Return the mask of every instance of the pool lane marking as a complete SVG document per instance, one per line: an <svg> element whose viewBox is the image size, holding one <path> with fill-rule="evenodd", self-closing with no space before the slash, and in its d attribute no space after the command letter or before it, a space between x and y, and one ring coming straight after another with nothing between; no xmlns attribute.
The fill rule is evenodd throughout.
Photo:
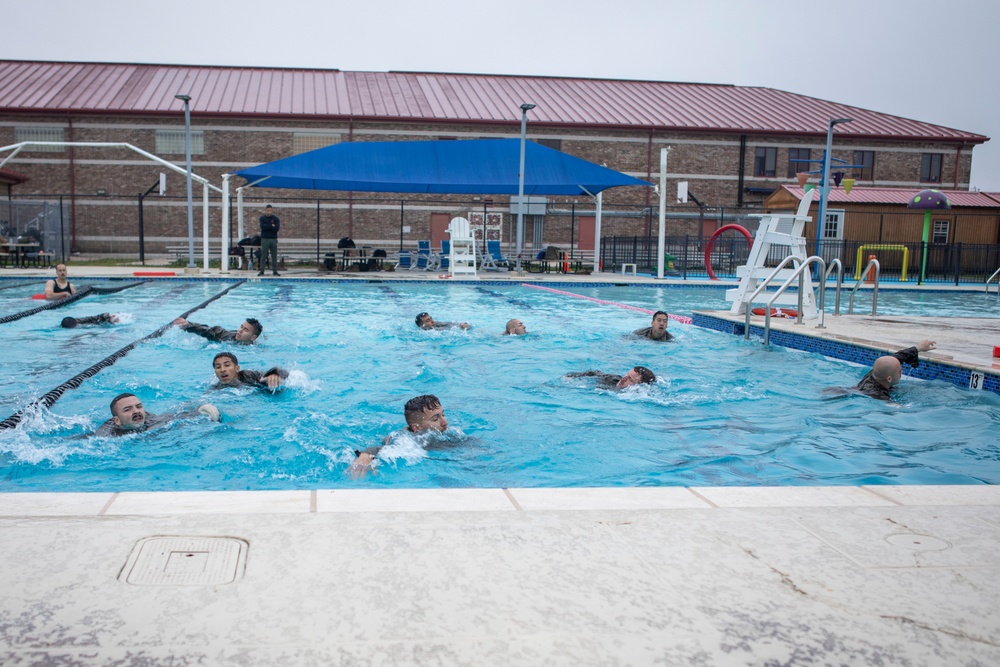
<svg viewBox="0 0 1000 667"><path fill-rule="evenodd" d="M126 289L150 282L151 281L141 281L122 286L111 288L102 288L90 286L84 286L77 290L75 294L57 301L51 301L37 307L24 311L5 316L0 319L0 324L10 323L37 313L66 306L91 294L109 294L119 292Z"/></svg>
<svg viewBox="0 0 1000 667"><path fill-rule="evenodd" d="M32 402L26 407L0 422L0 430L16 427L21 421L25 410L38 405L42 405L49 409L68 389L76 389L87 379L94 376L103 369L114 365L117 361L125 356L140 343L159 337L168 329L174 325L172 319L169 323L162 326L152 333L127 345L116 352L78 374ZM192 313L204 307L223 296L233 289L247 281L241 280L214 296L184 313L180 317L186 318Z"/></svg>
<svg viewBox="0 0 1000 667"><path fill-rule="evenodd" d="M652 315L657 311L652 310L618 302L608 301L569 292L527 283L522 283L521 286L536 289L543 290L562 295L592 301L604 305L610 305L619 307L625 309L637 311ZM685 316L672 314L668 314L668 318L684 324L692 324L692 318Z"/></svg>

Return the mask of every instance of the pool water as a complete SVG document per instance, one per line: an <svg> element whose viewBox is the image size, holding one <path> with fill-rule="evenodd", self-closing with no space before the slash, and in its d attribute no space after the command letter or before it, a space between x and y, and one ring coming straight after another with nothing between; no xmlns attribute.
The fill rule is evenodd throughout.
<svg viewBox="0 0 1000 667"><path fill-rule="evenodd" d="M173 327L63 396L51 409L30 410L20 427L0 432L0 490L172 490L402 487L657 486L1000 483L1000 399L990 392L969 392L945 383L904 379L894 405L855 395L830 400L824 388L854 386L866 371L858 366L671 321L676 343L661 344L622 335L650 323L646 314L520 286L302 283L277 281L243 284L189 317L193 321L235 328L246 316L258 316L266 329L259 345L247 347L213 343ZM86 299L0 327L0 339L8 351L0 397L5 417L85 368L225 289L230 283L168 281ZM411 439L386 451L375 473L356 480L347 473L354 450L374 445L403 426L402 408L407 399L427 392L440 397L454 431L446 445L425 449ZM125 390L137 394L151 413L173 412L211 401L224 413L222 424L191 418L158 430L117 438L88 437L107 417L110 399ZM683 315L700 308L725 308L724 290L713 288L560 287L565 291ZM238 354L242 368L261 370L276 364L292 370L288 389L276 394L246 389L212 389L212 356L227 349ZM640 363L659 376L657 384L611 393L565 373L593 369L619 374ZM126 314L124 325L63 331L60 319L107 311ZM415 328L414 315L427 310L438 320L469 321L473 329L423 332ZM527 337L501 336L505 321L516 316L527 324ZM893 313L895 293L879 294L880 312ZM909 308L922 294L908 294L899 308Z"/></svg>

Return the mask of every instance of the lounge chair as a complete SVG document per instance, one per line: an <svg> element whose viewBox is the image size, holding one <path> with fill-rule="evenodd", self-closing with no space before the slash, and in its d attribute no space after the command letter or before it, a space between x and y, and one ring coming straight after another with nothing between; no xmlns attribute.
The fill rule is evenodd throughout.
<svg viewBox="0 0 1000 667"><path fill-rule="evenodd" d="M415 265L411 267L417 270L422 270L426 271L433 270L437 265L436 259L432 253L429 240L418 241L418 248Z"/></svg>
<svg viewBox="0 0 1000 667"><path fill-rule="evenodd" d="M483 258L482 267L483 270L498 271L502 268L509 270L510 266L510 262L508 258L503 257L501 247L501 242L497 240L487 241L487 251Z"/></svg>
<svg viewBox="0 0 1000 667"><path fill-rule="evenodd" d="M439 265L439 269L445 271L450 271L450 263L451 243L447 240L441 240L441 251Z"/></svg>
<svg viewBox="0 0 1000 667"><path fill-rule="evenodd" d="M411 252L404 250L399 252L399 256L393 270L407 270L411 269L413 264Z"/></svg>

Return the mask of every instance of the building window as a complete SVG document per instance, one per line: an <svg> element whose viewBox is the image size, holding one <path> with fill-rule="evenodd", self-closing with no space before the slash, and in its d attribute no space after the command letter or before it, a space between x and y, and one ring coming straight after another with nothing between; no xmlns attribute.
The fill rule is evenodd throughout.
<svg viewBox="0 0 1000 667"><path fill-rule="evenodd" d="M795 178L798 172L808 172L812 168L809 162L803 162L800 160L810 160L810 149L796 148L789 149L788 178Z"/></svg>
<svg viewBox="0 0 1000 667"><path fill-rule="evenodd" d="M947 244L949 231L950 221L946 220L935 220L933 223L933 229L932 244Z"/></svg>
<svg viewBox="0 0 1000 667"><path fill-rule="evenodd" d="M186 151L185 144L186 130L156 130L156 148L155 152L158 154L174 154L185 155ZM200 130L191 130L191 151L192 155L204 155L204 131Z"/></svg>
<svg viewBox="0 0 1000 667"><path fill-rule="evenodd" d="M875 155L874 151L854 151L853 165L859 165L853 170L854 178L861 180L874 180L874 159Z"/></svg>
<svg viewBox="0 0 1000 667"><path fill-rule="evenodd" d="M538 138L538 139L533 140L540 145L559 151L561 151L561 139Z"/></svg>
<svg viewBox="0 0 1000 667"><path fill-rule="evenodd" d="M298 154L322 148L339 143L342 136L338 133L307 133L297 132L293 134L293 154Z"/></svg>
<svg viewBox="0 0 1000 667"><path fill-rule="evenodd" d="M27 142L64 142L64 130L60 127L17 127L15 130L15 139L16 143ZM29 146L24 150L35 152L64 152L64 146Z"/></svg>
<svg viewBox="0 0 1000 667"><path fill-rule="evenodd" d="M754 166L754 177L774 177L776 174L776 166L777 148L770 147L756 147Z"/></svg>
<svg viewBox="0 0 1000 667"><path fill-rule="evenodd" d="M942 154L923 153L920 177L920 182L937 183L941 183Z"/></svg>

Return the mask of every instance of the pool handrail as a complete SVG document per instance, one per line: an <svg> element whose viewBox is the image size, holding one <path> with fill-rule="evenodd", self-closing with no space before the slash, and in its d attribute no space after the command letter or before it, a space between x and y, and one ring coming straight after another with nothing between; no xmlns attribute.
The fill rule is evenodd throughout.
<svg viewBox="0 0 1000 667"><path fill-rule="evenodd" d="M1000 299L1000 278L997 277L1000 276L1000 267L986 280L985 286L985 290L987 295L989 294L989 286L992 281L996 278L998 283L998 289L997 294Z"/></svg>
<svg viewBox="0 0 1000 667"><path fill-rule="evenodd" d="M760 294L789 262L799 262L792 274L778 289L767 303L765 310L765 322L764 345L768 344L769 338L771 310L774 303L780 294L784 292L795 278L799 278L798 293L798 308L796 316L796 324L802 324L803 317L802 313L804 286L804 270L812 264L818 262L820 267L820 275L826 275L826 266L825 261L822 257L816 256L807 257L804 261L798 255L789 255L767 276L745 303L745 319L744 338L749 340L751 305L756 297ZM819 295L819 323L816 328L824 328L825 286L820 284Z"/></svg>
<svg viewBox="0 0 1000 667"><path fill-rule="evenodd" d="M859 287L867 275L870 268L874 268L873 295L872 310L871 317L877 317L877 305L878 289L880 273L880 264L876 258L872 258L868 263L856 283L851 292L849 303L848 315L852 315L855 295Z"/></svg>
<svg viewBox="0 0 1000 667"><path fill-rule="evenodd" d="M839 258L833 258L827 266L826 272L823 276L822 289L826 290L825 288L829 275L836 266L837 269L837 279L835 295L835 308L834 315L839 316L840 305L843 276L843 264Z"/></svg>

